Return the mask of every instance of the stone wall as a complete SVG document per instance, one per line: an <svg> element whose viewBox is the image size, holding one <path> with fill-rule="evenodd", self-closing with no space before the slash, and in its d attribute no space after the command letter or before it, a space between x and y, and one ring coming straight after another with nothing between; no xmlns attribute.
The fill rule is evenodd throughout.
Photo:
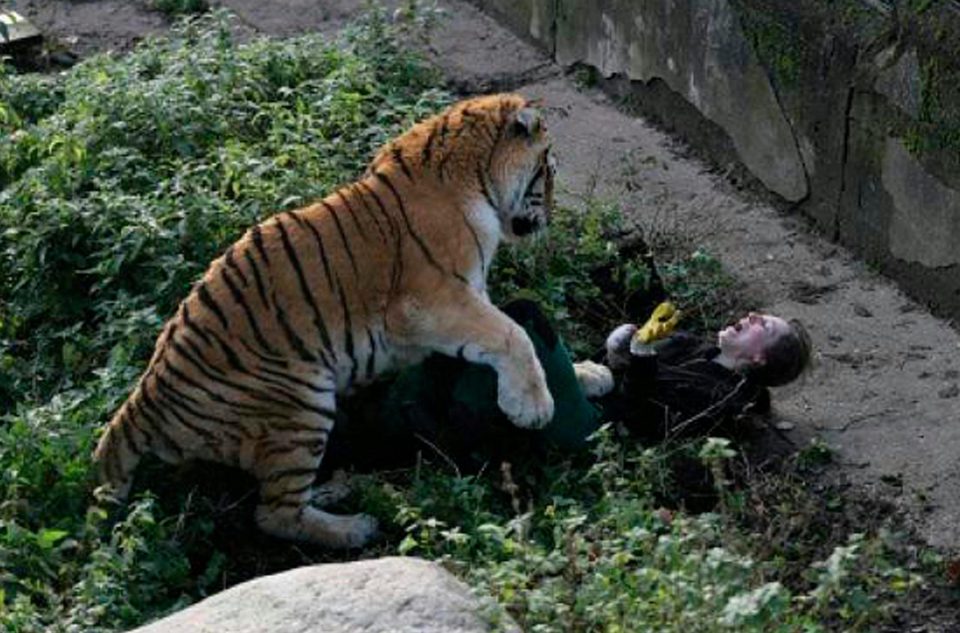
<svg viewBox="0 0 960 633"><path fill-rule="evenodd" d="M766 189L812 218L824 234L846 245L942 313L960 318L960 4L951 1L827 0L588 0L473 0L477 4L553 55L558 64L591 68L604 86L616 91L722 165L733 159Z"/></svg>

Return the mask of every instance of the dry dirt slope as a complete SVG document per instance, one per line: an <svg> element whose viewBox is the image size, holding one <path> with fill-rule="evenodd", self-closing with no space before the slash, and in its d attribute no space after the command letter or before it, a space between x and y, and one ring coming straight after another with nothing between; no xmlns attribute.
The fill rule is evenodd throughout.
<svg viewBox="0 0 960 633"><path fill-rule="evenodd" d="M800 318L808 324L819 350L819 363L802 386L777 395L776 409L798 445L818 435L836 450L841 468L852 480L895 498L917 518L921 533L933 544L956 550L960 545L960 337L955 330L903 295L891 282L870 272L841 249L809 234L802 223L743 195L645 121L622 114L601 95L581 92L557 67L470 6L457 0L442 0L450 16L433 38L432 54L453 85L465 91L516 89L547 101L566 188L571 195L589 191L618 198L641 225L666 222L691 229L702 244L749 286L759 308ZM126 48L145 31L163 29L141 3L104 0L78 3L55 0L20 0L18 7L49 32L81 36L76 46L82 51ZM268 5L256 0L224 0L220 3L239 13L244 31L283 35L312 31L333 32L363 5L361 0L275 0Z"/></svg>

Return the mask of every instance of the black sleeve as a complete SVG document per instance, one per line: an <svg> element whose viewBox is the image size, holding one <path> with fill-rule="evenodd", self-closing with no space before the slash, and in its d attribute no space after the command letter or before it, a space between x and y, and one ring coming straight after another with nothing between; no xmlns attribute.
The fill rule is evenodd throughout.
<svg viewBox="0 0 960 633"><path fill-rule="evenodd" d="M744 377L709 360L710 351L716 352L714 346L704 345L697 337L680 332L654 345L655 353L649 356L635 356L610 400L611 405L605 409L610 421L622 422L634 437L643 441L657 442L672 437L692 437L715 433L725 434L731 430L734 422L746 411L762 412L769 407L768 393Z"/></svg>
<svg viewBox="0 0 960 633"><path fill-rule="evenodd" d="M659 362L657 353L652 350L650 354L640 356L632 355L630 365L618 378L615 390L602 400L605 421L622 422L631 427L636 420L648 418L648 409L656 390Z"/></svg>
<svg viewBox="0 0 960 633"><path fill-rule="evenodd" d="M666 338L649 345L645 354L632 354L629 365L618 378L617 388L610 399L610 404L607 408L610 415L609 420L622 421L643 416L651 401L658 391L658 373L661 367L673 364L695 355L698 345L697 338L685 332L678 332Z"/></svg>
<svg viewBox="0 0 960 633"><path fill-rule="evenodd" d="M703 357L706 350L713 346L704 344L700 338L686 331L678 331L664 339L653 344L662 364L676 366L691 360Z"/></svg>

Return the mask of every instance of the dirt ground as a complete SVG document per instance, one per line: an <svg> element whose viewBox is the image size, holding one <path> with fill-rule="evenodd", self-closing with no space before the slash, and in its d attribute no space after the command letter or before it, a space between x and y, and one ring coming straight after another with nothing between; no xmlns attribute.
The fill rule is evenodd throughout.
<svg viewBox="0 0 960 633"><path fill-rule="evenodd" d="M841 248L812 234L804 220L787 214L743 191L716 169L691 157L690 151L642 119L623 113L604 94L581 89L563 70L466 3L443 0L449 17L436 32L429 51L456 90L463 92L514 89L545 100L561 165L561 181L567 196L597 195L615 197L647 233L684 232L694 243L717 255L744 284L754 307L803 320L808 325L818 350L816 366L803 382L774 394L778 423L797 448L818 437L834 449L839 475L862 489L892 501L912 516L920 534L930 543L954 553L960 548L960 341L957 331L902 293L892 282L874 273ZM95 51L127 51L139 38L165 30L169 21L139 0L16 0L16 8L82 56ZM286 36L309 31L334 32L363 4L361 0L274 0L223 0L218 3L236 11L244 32Z"/></svg>

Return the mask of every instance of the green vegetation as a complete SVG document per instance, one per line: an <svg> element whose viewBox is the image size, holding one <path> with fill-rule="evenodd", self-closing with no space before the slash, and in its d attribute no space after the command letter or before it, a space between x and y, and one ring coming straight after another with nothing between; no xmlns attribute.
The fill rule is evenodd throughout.
<svg viewBox="0 0 960 633"><path fill-rule="evenodd" d="M912 11L918 15L922 15L935 6L941 1L939 0L908 0L906 6Z"/></svg>
<svg viewBox="0 0 960 633"><path fill-rule="evenodd" d="M919 59L920 107L916 117L907 119L898 133L903 136L906 147L934 173L952 173L960 169L960 77L960 66L957 61L960 54L960 24L955 5L941 0L909 0L903 13L903 54L914 50Z"/></svg>
<svg viewBox="0 0 960 633"><path fill-rule="evenodd" d="M871 631L891 614L896 601L920 580L898 564L894 553L903 548L891 532L832 534L841 512L823 509L823 503L794 475L783 473L740 492L731 487L731 459L737 455L726 440L710 438L697 450L718 484L718 511L695 515L664 507L662 494L678 447L643 450L614 439L610 428L601 430L593 463L572 463L559 457L540 464L513 465L498 477L461 478L430 471L400 485L382 485L374 490L391 499L406 533L400 551L440 559L495 601L490 603L491 618L506 610L525 630L700 631Z"/></svg>
<svg viewBox="0 0 960 633"><path fill-rule="evenodd" d="M749 8L745 2L739 12L740 22L745 34L760 62L767 70L779 88L796 88L800 78L803 50L802 34L794 16L774 10Z"/></svg>
<svg viewBox="0 0 960 633"><path fill-rule="evenodd" d="M920 156L928 152L940 153L951 166L960 165L957 153L960 149L960 92L960 71L952 61L948 63L944 58L931 56L921 66L921 96L920 111L917 120L910 123L905 134L905 142L908 149L915 155Z"/></svg>
<svg viewBox="0 0 960 633"><path fill-rule="evenodd" d="M642 288L648 279L637 262L620 254L612 237L619 229L620 215L614 206L598 200L591 200L585 213L579 214L569 209L561 209L552 217L549 235L536 238L536 242L502 247L491 273L489 281L492 300L500 305L515 297L528 297L535 300L556 325L576 355L587 355L602 347L610 324L627 321L625 298L630 289ZM600 272L605 273L606 283L597 283Z"/></svg>
<svg viewBox="0 0 960 633"><path fill-rule="evenodd" d="M787 3L770 0L733 0L742 29L759 61L765 68L777 90L790 93L809 89L804 81L814 81L820 58L832 37L858 41L864 49L889 34L896 26L888 13L878 9L879 3L870 3L859 0L809 0ZM809 73L809 79L804 79L804 72Z"/></svg>
<svg viewBox="0 0 960 633"><path fill-rule="evenodd" d="M160 326L210 260L257 219L306 201L358 175L376 147L406 126L450 101L435 75L396 43L411 24L391 25L375 10L336 44L317 37L239 45L231 40L221 13L182 23L168 40L148 41L125 59L94 58L59 76L0 74L0 524L0 624L6 631L117 630L155 617L257 573L332 557L324 551L267 540L253 529L246 490L224 502L175 485L171 469L147 467L140 476L156 494L142 493L110 519L99 509L88 510L94 481L89 457L98 429L125 397L144 366ZM920 582L900 542L880 526L849 529L840 505L826 506L794 473L744 484L741 462L723 441L645 448L617 440L605 428L591 456L552 455L537 463L492 465L484 475L461 477L426 459L413 470L366 476L349 510L364 509L380 516L386 539L365 555L401 552L441 559L490 599L491 618L506 610L529 630L594 630L787 631L866 630L888 617L897 599ZM504 250L494 275L493 296L532 293L559 320L574 347L588 352L626 311L623 299L648 281L643 265L614 241L621 224L616 208L594 201L583 214L558 209L551 236L529 249ZM695 252L661 262L665 279L698 328L711 329L730 315L720 299L731 282L713 257ZM673 465L680 459L706 464L715 511L697 515L683 511L683 489ZM278 559L264 566L251 560L264 552Z"/></svg>
<svg viewBox="0 0 960 633"><path fill-rule="evenodd" d="M208 10L209 6L206 0L153 0L152 5L155 9L171 16L189 15L202 13Z"/></svg>

